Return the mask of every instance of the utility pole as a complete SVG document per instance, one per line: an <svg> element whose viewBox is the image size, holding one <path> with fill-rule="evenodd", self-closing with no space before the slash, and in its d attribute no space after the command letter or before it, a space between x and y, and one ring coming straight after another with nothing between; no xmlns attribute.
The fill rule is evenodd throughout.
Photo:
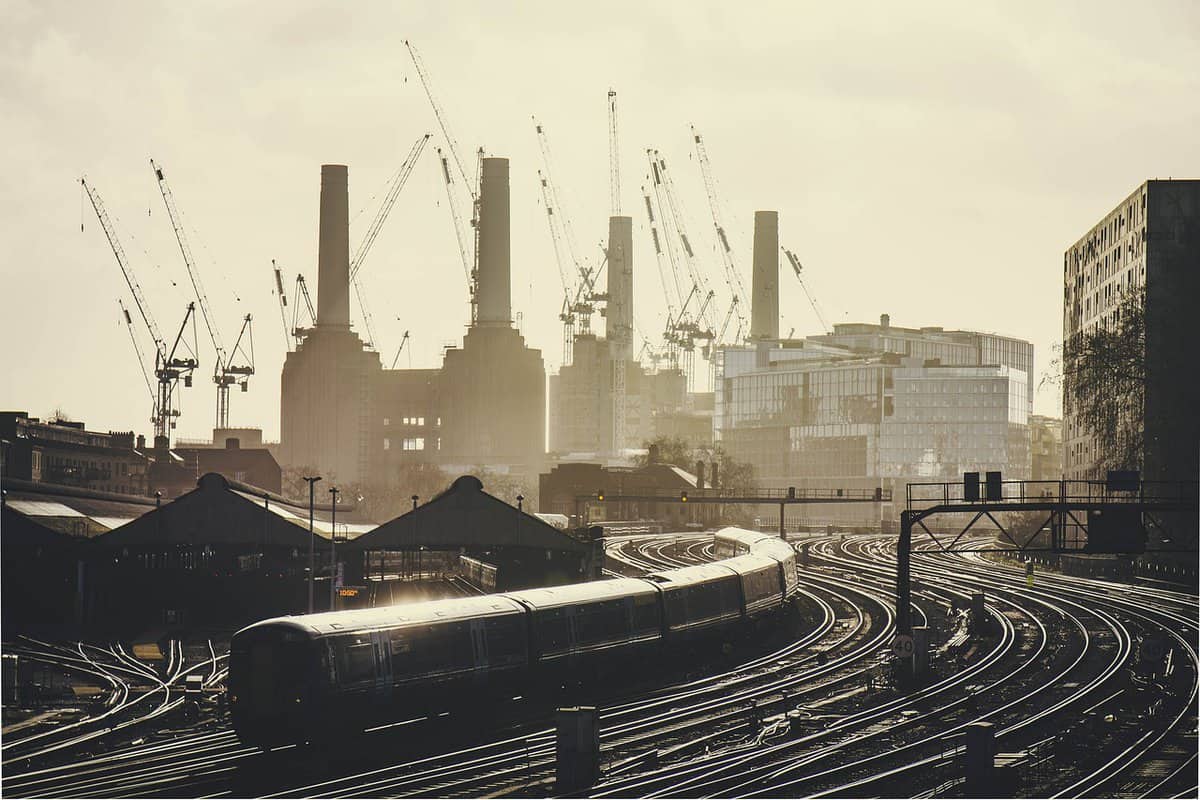
<svg viewBox="0 0 1200 800"><path fill-rule="evenodd" d="M329 492L331 496L331 532L330 536L331 548L331 570L330 593L330 611L335 610L335 603L336 591L335 587L337 570L336 549L336 509L337 497L340 491L335 487L330 487Z"/></svg>
<svg viewBox="0 0 1200 800"><path fill-rule="evenodd" d="M319 476L306 477L302 479L308 483L310 499L309 507L309 530L310 534L308 596L308 614L314 613L315 552L314 515L314 495L315 483L323 479Z"/></svg>

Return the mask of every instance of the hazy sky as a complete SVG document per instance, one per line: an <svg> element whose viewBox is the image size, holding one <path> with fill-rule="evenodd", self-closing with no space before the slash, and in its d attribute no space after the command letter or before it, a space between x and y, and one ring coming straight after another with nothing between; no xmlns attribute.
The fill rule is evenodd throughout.
<svg viewBox="0 0 1200 800"><path fill-rule="evenodd" d="M84 174L104 198L163 333L177 326L191 290L147 159L161 163L185 217L218 326L229 347L242 315L252 313L257 371L247 394L233 393L231 421L278 436L279 377L286 341L273 288L271 259L315 282L319 167L324 162L349 164L353 244L359 240L388 179L421 132L440 133L404 46L406 37L418 45L461 146L512 159L513 303L527 337L554 370L560 358L560 283L536 178L539 156L531 115L544 123L580 249L597 253L608 215L607 89L619 92L624 211L635 218L635 320L646 336L661 330L665 306L641 202L648 146L660 149L671 165L711 282L724 286L688 125L704 134L746 283L753 210L778 209L782 242L804 261L808 282L832 321L875 321L886 311L897 325L973 328L1033 340L1040 372L1061 335L1062 251L1146 178L1200 175L1200 6L1194 3L589 3L65 3L0 0L0 123L4 170L0 188L1 407L43 415L58 406L92 428L149 430L150 401L116 302L132 300L77 179ZM386 364L407 328L413 341L400 366L439 366L443 346L460 340L468 315L466 284L432 146L422 158L362 271ZM215 414L211 348L202 329L202 368L194 387L184 391L179 437L207 437ZM781 332L816 333L820 328L793 275L782 275ZM1058 413L1057 391L1039 391L1035 410Z"/></svg>

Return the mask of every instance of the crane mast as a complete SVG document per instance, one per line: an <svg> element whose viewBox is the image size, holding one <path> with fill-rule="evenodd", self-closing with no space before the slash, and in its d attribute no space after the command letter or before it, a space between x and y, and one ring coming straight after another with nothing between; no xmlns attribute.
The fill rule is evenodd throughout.
<svg viewBox="0 0 1200 800"><path fill-rule="evenodd" d="M625 446L626 430L626 361L627 345L631 338L631 332L619 324L609 332L609 344L613 371L612 386L613 452L618 455ZM608 103L610 182L610 205L613 216L620 216L620 182L618 126L616 92L610 88L607 94ZM628 264L629 254L624 254L619 263ZM610 278L614 276L610 265ZM614 262L610 256L609 263Z"/></svg>
<svg viewBox="0 0 1200 800"><path fill-rule="evenodd" d="M607 95L608 99L610 174L610 206L612 216L620 216L620 196L621 192L619 162L619 149L616 92L610 88Z"/></svg>
<svg viewBox="0 0 1200 800"><path fill-rule="evenodd" d="M293 297L293 310L291 331L296 345L298 348L307 329L301 326L301 312L306 312L308 316L308 328L316 325L316 311L306 284L306 280L302 274L297 274Z"/></svg>
<svg viewBox="0 0 1200 800"><path fill-rule="evenodd" d="M395 369L396 365L401 354L410 338L409 330L406 330L402 337L401 342L391 365L391 369Z"/></svg>
<svg viewBox="0 0 1200 800"><path fill-rule="evenodd" d="M181 413L174 403L175 393L179 380L183 379L185 387L191 385L193 371L197 368L194 310L194 304L189 303L177 335L169 348L161 334L122 246L113 223L99 193L82 178L81 182L132 295L140 315L155 346L155 375L157 382L157 392L151 419L156 443L165 439L169 445L170 430L175 427L175 420ZM193 322L191 343L184 338L189 320ZM131 315L121 306L132 337ZM134 346L138 353L139 364L145 374L140 352L134 337ZM179 352L181 347L188 352L186 357Z"/></svg>
<svg viewBox="0 0 1200 800"><path fill-rule="evenodd" d="M209 305L173 195L161 167L150 158L151 164L173 228L205 324L215 351L215 359L213 379L217 389L216 428L229 428L229 387L237 382L244 393L248 388L248 379L255 371L254 366L251 323L251 315L246 315L234 349L227 352L224 348L217 328L214 323ZM249 361L237 365L233 363L239 353ZM248 336L246 346L242 345L243 338Z"/></svg>

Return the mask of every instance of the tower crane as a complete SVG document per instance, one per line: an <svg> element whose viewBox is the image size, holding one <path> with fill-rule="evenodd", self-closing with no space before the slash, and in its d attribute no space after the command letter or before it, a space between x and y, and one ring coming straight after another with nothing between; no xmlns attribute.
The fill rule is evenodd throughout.
<svg viewBox="0 0 1200 800"><path fill-rule="evenodd" d="M407 329L403 335L395 356L391 365L391 369L395 369L397 363L400 356L410 338L409 332Z"/></svg>
<svg viewBox="0 0 1200 800"><path fill-rule="evenodd" d="M621 192L619 162L619 149L616 92L610 88L607 95L608 101L610 172L610 199L611 215L620 216L620 196Z"/></svg>
<svg viewBox="0 0 1200 800"><path fill-rule="evenodd" d="M358 273L364 261L414 167L417 160L431 136L427 132L416 140L398 171L390 181L383 201L350 262L349 275L357 297L368 339L367 346L378 349L378 342L374 328L373 319L366 301L366 295L358 278Z"/></svg>
<svg viewBox="0 0 1200 800"><path fill-rule="evenodd" d="M804 281L802 274L802 266L793 252L785 247L781 248L793 269L799 282L825 333L833 333L819 307L815 298L810 292Z"/></svg>
<svg viewBox="0 0 1200 800"><path fill-rule="evenodd" d="M151 164L173 228L204 321L215 351L213 380L217 388L216 428L229 428L229 389L235 382L244 393L248 390L248 378L255 373L252 332L252 315L246 314L232 351L226 351L213 320L212 315L175 201L162 169L150 158ZM233 363L240 354L246 362L239 364Z"/></svg>
<svg viewBox="0 0 1200 800"><path fill-rule="evenodd" d="M705 187L714 228L717 236L725 272L726 282L732 296L729 313L737 313L739 333L746 328L746 321L740 305L741 298L746 296L745 286L737 269L720 210L715 181L704 141L696 128L692 125L693 140Z"/></svg>
<svg viewBox="0 0 1200 800"><path fill-rule="evenodd" d="M170 430L174 428L181 411L175 406L175 392L181 378L185 387L191 387L193 371L198 367L194 310L194 304L189 303L176 336L169 346L161 334L121 244L114 226L97 191L82 177L79 182L87 194L146 328L155 346L155 376L158 384L151 419L156 444L163 439L169 444ZM190 320L192 324L190 343L185 337ZM125 312L127 324L131 323L131 315Z"/></svg>
<svg viewBox="0 0 1200 800"><path fill-rule="evenodd" d="M298 348L306 330L316 324L316 311L306 284L306 280L302 274L297 274L295 281L293 298L292 335ZM307 313L308 327L302 327L301 313Z"/></svg>
<svg viewBox="0 0 1200 800"><path fill-rule="evenodd" d="M152 407L156 400L155 393L145 366L145 361L135 333L132 318L122 301L118 297L118 303L135 352L139 367L143 375L146 387L151 399Z"/></svg>
<svg viewBox="0 0 1200 800"><path fill-rule="evenodd" d="M450 157L453 161L464 188L471 200L471 226L474 231L474 240L469 254L466 245L466 239L462 231L461 216L447 159L443 157L442 162L449 203L459 241L460 250L464 255L464 265L467 269L471 317L472 325L477 321L478 307L478 246L480 201L478 189L479 176L482 166L482 147L477 152L477 166L474 184L467 175L459 146L450 129L448 119L433 91L427 69L415 46L405 39L406 47L446 142Z"/></svg>
<svg viewBox="0 0 1200 800"><path fill-rule="evenodd" d="M288 303L283 284L282 274L274 259L272 259L272 265L277 296L279 301L281 320L285 335L285 346L288 351L292 351L292 333L288 326L286 312Z"/></svg>
<svg viewBox="0 0 1200 800"><path fill-rule="evenodd" d="M563 322L564 364L570 363L575 335L591 334L591 319L597 303L606 301L609 295L596 291L596 284L607 261L606 251L598 265L593 267L580 257L569 216L565 211L553 172L553 161L545 128L534 118L535 129L543 162L543 169L539 173L543 202L546 207L549 225L565 293L560 318Z"/></svg>
<svg viewBox="0 0 1200 800"><path fill-rule="evenodd" d="M626 424L626 356L633 333L626 325L611 326L608 334L613 373L612 384L613 453L620 453L625 444ZM610 178L610 204L613 216L620 216L620 179L618 125L616 92L610 88L607 95L608 101ZM619 261L610 258L610 278L615 277L613 263L628 264L629 254L623 254Z"/></svg>

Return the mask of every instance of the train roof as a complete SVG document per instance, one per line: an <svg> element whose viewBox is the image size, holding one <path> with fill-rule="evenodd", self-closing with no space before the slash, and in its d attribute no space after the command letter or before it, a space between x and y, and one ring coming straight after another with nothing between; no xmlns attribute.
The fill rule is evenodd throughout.
<svg viewBox="0 0 1200 800"><path fill-rule="evenodd" d="M647 580L651 580L663 586L688 584L717 579L724 577L733 577L737 574L726 565L730 558L716 562L703 564L670 570L651 573L645 576Z"/></svg>
<svg viewBox="0 0 1200 800"><path fill-rule="evenodd" d="M655 594L657 590L648 581L632 578L603 580L544 588L531 589L506 593L505 597L521 601L536 609L551 608L619 597Z"/></svg>
<svg viewBox="0 0 1200 800"><path fill-rule="evenodd" d="M779 561L768 555L755 552L722 560L720 564L739 574L761 570L765 568L778 569Z"/></svg>
<svg viewBox="0 0 1200 800"><path fill-rule="evenodd" d="M243 630L261 627L284 627L302 631L312 638L349 632L372 630L518 613L523 611L522 606L503 595L488 595L400 604L379 608L278 617L256 623Z"/></svg>
<svg viewBox="0 0 1200 800"><path fill-rule="evenodd" d="M714 538L720 538L736 540L750 546L765 539L778 539L775 536L757 531L751 531L746 529L734 527L727 527L719 530L714 534Z"/></svg>

